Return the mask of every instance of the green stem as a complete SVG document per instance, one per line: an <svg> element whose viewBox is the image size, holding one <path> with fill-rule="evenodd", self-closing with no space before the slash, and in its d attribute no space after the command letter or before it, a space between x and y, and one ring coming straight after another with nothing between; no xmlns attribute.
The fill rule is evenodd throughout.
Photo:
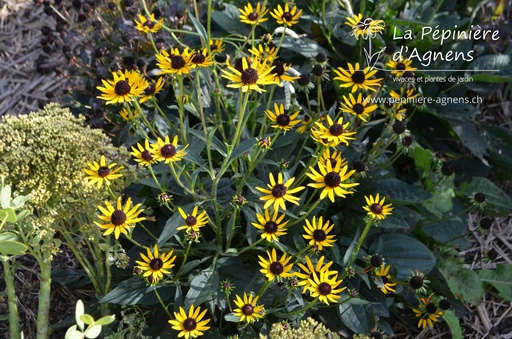
<svg viewBox="0 0 512 339"><path fill-rule="evenodd" d="M230 248L232 239L233 239L236 222L237 215L238 209L236 208L234 208L233 213L233 222L231 223L231 227L228 234L226 246L226 250Z"/></svg>
<svg viewBox="0 0 512 339"><path fill-rule="evenodd" d="M43 339L48 338L49 316L50 304L51 282L51 263L47 263L41 258L36 258L39 264L41 273L40 278L40 288L38 298L39 299L37 317L37 339Z"/></svg>
<svg viewBox="0 0 512 339"><path fill-rule="evenodd" d="M14 273L14 267L15 257L12 258L13 266L12 271L7 259L3 261L4 274L4 278L6 286L8 302L9 315L9 319L10 339L20 339L19 320L19 316L17 302L17 298L15 290Z"/></svg>
<svg viewBox="0 0 512 339"><path fill-rule="evenodd" d="M265 239L263 238L261 238L259 239L249 246L244 248L240 251L239 250L238 255L240 255L245 252L253 248L257 245L264 241Z"/></svg>
<svg viewBox="0 0 512 339"><path fill-rule="evenodd" d="M348 268L352 266L352 265L356 259L360 249L371 227L374 222L373 219L369 218L366 222L366 224L353 252L352 252L350 260L346 267ZM347 274L347 270L346 270L341 274L341 279L344 279Z"/></svg>
<svg viewBox="0 0 512 339"><path fill-rule="evenodd" d="M264 293L270 286L272 284L273 280L268 280L262 287L258 292L257 295L260 299L261 297Z"/></svg>
<svg viewBox="0 0 512 339"><path fill-rule="evenodd" d="M170 313L167 307L163 301L156 287L155 287L154 291L161 305L167 314L168 314L169 318L170 319L174 319L173 315Z"/></svg>
<svg viewBox="0 0 512 339"><path fill-rule="evenodd" d="M322 200L323 199L317 199L305 214L301 217L300 218L290 222L287 226L287 228L289 228L303 221L310 216L311 212L315 209Z"/></svg>
<svg viewBox="0 0 512 339"><path fill-rule="evenodd" d="M178 280L180 276L182 270L188 258L188 256L190 252L192 241L189 241L188 244L183 260L178 271L176 275L176 280Z"/></svg>
<svg viewBox="0 0 512 339"><path fill-rule="evenodd" d="M305 313L305 312L316 304L319 298L320 297L316 297L316 298L312 300L309 304L302 308L296 311L294 311L288 314L289 316L293 316Z"/></svg>

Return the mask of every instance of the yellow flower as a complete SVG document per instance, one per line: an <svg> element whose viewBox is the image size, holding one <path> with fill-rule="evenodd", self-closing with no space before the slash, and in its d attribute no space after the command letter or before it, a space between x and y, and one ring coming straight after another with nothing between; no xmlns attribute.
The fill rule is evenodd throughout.
<svg viewBox="0 0 512 339"><path fill-rule="evenodd" d="M311 131L311 135L315 141L319 142L327 146L334 147L342 143L348 146L350 140L356 140L353 136L357 132L350 132L348 129L350 122L343 123L343 117L340 117L337 122L334 122L328 114L326 119L328 126L324 126L322 121L316 121Z"/></svg>
<svg viewBox="0 0 512 339"><path fill-rule="evenodd" d="M116 173L125 167L121 166L116 168L117 163L112 163L107 166L105 157L102 154L99 165L95 160L91 163L85 163L90 169L84 168L83 170L88 176L85 178L88 180L88 184L97 184L98 189L102 187L104 182L108 187L110 184L110 180L113 180L122 177L122 173Z"/></svg>
<svg viewBox="0 0 512 339"><path fill-rule="evenodd" d="M268 110L265 111L266 115L271 121L275 123L271 127L282 130L287 131L291 130L294 126L300 123L300 121L297 117L300 111L298 111L291 115L285 114L284 109L284 105L282 104L278 105L277 103L274 103L274 111Z"/></svg>
<svg viewBox="0 0 512 339"><path fill-rule="evenodd" d="M327 166L327 162L329 162L330 163L332 168L336 167L339 162L341 168L349 163L347 161L345 158L342 158L342 152L334 149L331 155L331 149L327 148L322 154L320 158L318 160L319 164L323 165L325 167Z"/></svg>
<svg viewBox="0 0 512 339"><path fill-rule="evenodd" d="M234 310L234 315L240 317L240 320L243 322L251 323L256 321L264 316L264 306L262 305L257 306L258 296L254 297L254 299L252 295L249 296L244 292L243 300L240 296L236 295L236 299L234 302L238 308Z"/></svg>
<svg viewBox="0 0 512 339"><path fill-rule="evenodd" d="M148 247L147 252L147 256L142 253L140 255L143 261L135 261L139 265L137 266L143 273L143 277L147 278L152 285L157 283L161 279L163 278L163 274L170 274L172 273L167 269L171 269L175 265L172 263L176 260L176 256L172 257L173 253L172 249L168 254L163 253L159 256L158 246L155 244L152 252Z"/></svg>
<svg viewBox="0 0 512 339"><path fill-rule="evenodd" d="M410 99L413 99L419 97L419 93L415 93L414 88L411 88L407 89L403 87L400 88L400 93L398 93L393 90L390 92L390 96L395 99L395 102L405 103L414 102Z"/></svg>
<svg viewBox="0 0 512 339"><path fill-rule="evenodd" d="M264 16L268 13L268 9L265 7L261 7L261 4L258 2L255 10L250 2L242 9L239 8L240 14L240 22L249 24L254 25L264 22L269 19Z"/></svg>
<svg viewBox="0 0 512 339"><path fill-rule="evenodd" d="M145 220L147 219L144 217L138 217L139 214L145 210L143 209L138 210L141 205L140 203L132 207L131 206L131 198L128 198L124 207L122 205L122 198L118 197L115 209L107 200L105 203L106 209L102 206L98 206L98 208L102 214L97 217L105 223L94 222L97 226L107 231L102 234L105 235L109 235L113 233L116 239L118 239L121 233L127 235L130 228L133 228L135 223Z"/></svg>
<svg viewBox="0 0 512 339"><path fill-rule="evenodd" d="M394 286L398 285L394 281L393 283L391 275L390 276L389 271L391 266L383 264L378 268L374 268L374 273L376 277L374 279L378 287L384 294L393 293L395 292Z"/></svg>
<svg viewBox="0 0 512 339"><path fill-rule="evenodd" d="M324 224L322 215L317 220L315 216L311 221L306 220L306 225L302 227L306 233L302 235L304 239L309 240L309 245L313 246L315 250L321 251L325 247L332 247L336 240L334 235L328 235L329 232L334 228L334 224L330 225L329 219Z"/></svg>
<svg viewBox="0 0 512 339"><path fill-rule="evenodd" d="M278 5L277 9L275 9L271 12L271 16L275 19L278 25L282 25L291 26L297 23L302 13L302 10L297 11L297 7L294 5L291 11L287 2L283 11L282 5Z"/></svg>
<svg viewBox="0 0 512 339"><path fill-rule="evenodd" d="M208 222L208 217L206 211L201 212L198 216L198 206L194 206L194 208L191 214L187 214L181 207L177 207L180 214L185 221L185 225L178 227L177 230L187 229L187 231L192 230L198 232L199 228L205 226Z"/></svg>
<svg viewBox="0 0 512 339"><path fill-rule="evenodd" d="M368 206L363 206L363 209L367 211L367 215L371 217L372 219L377 220L381 220L385 219L387 215L390 215L393 208L391 204L384 205L385 201L385 197L380 198L379 193L375 197L371 196L364 196Z"/></svg>
<svg viewBox="0 0 512 339"><path fill-rule="evenodd" d="M132 152L129 153L134 157L135 161L144 166L148 166L154 163L156 160L153 149L149 143L149 142L147 138L144 143L144 147L139 143L137 143L137 147L131 146Z"/></svg>
<svg viewBox="0 0 512 339"><path fill-rule="evenodd" d="M168 322L172 325L172 329L179 331L178 337L184 337L185 339L194 338L204 335L204 331L206 331L211 327L207 325L210 319L202 320L205 315L207 311L206 309L201 312L201 308L199 307L195 308L193 304L190 307L188 314L185 311L180 305L179 309L179 313L175 312L174 313L175 320L169 320Z"/></svg>
<svg viewBox="0 0 512 339"><path fill-rule="evenodd" d="M311 173L306 173L306 175L316 182L312 183L309 183L308 186L323 189L320 195L320 199L328 197L334 204L335 196L345 198L347 194L353 194L352 188L360 184L358 183L345 183L355 172L355 169L348 172L348 165L341 166L341 162L337 162L334 168L329 160L325 165L318 163L319 172L310 166Z"/></svg>
<svg viewBox="0 0 512 339"><path fill-rule="evenodd" d="M389 60L385 65L393 69L392 74L398 77L402 77L406 74L410 77L414 76L413 70L417 70L417 68L411 66L413 61L407 58L400 57L399 60L395 61L394 59Z"/></svg>
<svg viewBox="0 0 512 339"><path fill-rule="evenodd" d="M282 173L279 173L277 183L272 173L270 173L269 176L270 184L267 184L268 189L256 187L257 190L267 194L259 199L265 201L264 210L273 205L274 210L281 208L286 211L285 201L287 201L297 205L299 205L299 198L292 195L306 188L302 186L291 189L290 188L296 178L291 178L284 183L283 182L283 177Z"/></svg>
<svg viewBox="0 0 512 339"><path fill-rule="evenodd" d="M363 121L367 122L371 112L375 111L378 107L377 103L372 105L370 99L371 97L369 96L363 99L362 97L362 93L359 93L357 100L354 97L351 92L348 97L343 95L344 103L341 104L341 111L346 112L352 114L356 116Z"/></svg>
<svg viewBox="0 0 512 339"><path fill-rule="evenodd" d="M376 34L384 30L385 25L383 20L374 20L370 18L364 18L362 14L357 14L352 17L347 17L345 24L349 25L352 29L352 35L358 39L361 35L365 39L376 36Z"/></svg>
<svg viewBox="0 0 512 339"><path fill-rule="evenodd" d="M191 53L192 54L191 63L192 63L194 67L200 67L205 68L210 66L215 63L214 53L212 52L208 53L208 50L205 48L200 51L196 51Z"/></svg>
<svg viewBox="0 0 512 339"><path fill-rule="evenodd" d="M271 74L273 75L273 79L277 85L278 84L281 88L283 86L283 82L290 82L290 83L297 79L299 79L299 76L291 76L286 74L286 72L292 67L289 65L287 65L282 62L278 60L275 60L272 64L272 69Z"/></svg>
<svg viewBox="0 0 512 339"><path fill-rule="evenodd" d="M430 300L432 295L427 298L420 298L420 303L417 309L412 309L418 319L418 328L434 327L433 326L434 323L439 321L439 318L443 316L444 312L440 310L440 311L437 310L437 306Z"/></svg>
<svg viewBox="0 0 512 339"><path fill-rule="evenodd" d="M195 66L191 62L192 56L187 47L180 53L177 47L172 49L170 55L167 51L163 50L155 56L157 61L157 65L160 69L160 74L165 74L182 75L189 74L191 69Z"/></svg>
<svg viewBox="0 0 512 339"><path fill-rule="evenodd" d="M210 50L213 54L223 52L225 48L225 45L222 39L213 40L211 39L210 38L209 43Z"/></svg>
<svg viewBox="0 0 512 339"><path fill-rule="evenodd" d="M153 145L153 152L155 157L158 161L162 161L166 163L175 162L180 161L186 154L185 150L188 146L188 145L178 150L178 136L174 136L172 143L171 144L169 136L165 136L165 140L158 137L156 144Z"/></svg>
<svg viewBox="0 0 512 339"><path fill-rule="evenodd" d="M137 30L148 33L154 33L158 32L161 28L163 24L163 19L161 19L157 21L155 21L154 15L153 12L150 16L149 20L144 16L140 14L138 16L140 21L135 20Z"/></svg>
<svg viewBox="0 0 512 339"><path fill-rule="evenodd" d="M241 60L241 66L240 70L229 64L229 58L227 63L228 67L228 70L222 70L223 74L222 77L226 78L232 82L227 85L227 87L234 88L241 88L243 93L249 90L255 90L260 93L266 91L259 86L276 84L271 73L272 69L265 63L249 62L248 58L243 57Z"/></svg>
<svg viewBox="0 0 512 339"><path fill-rule="evenodd" d="M159 77L156 83L150 83L143 91L140 96L140 103L143 103L151 99L154 95L158 94L163 87L164 86L164 82L162 77Z"/></svg>
<svg viewBox="0 0 512 339"><path fill-rule="evenodd" d="M137 72L133 70L125 70L124 73L120 71L116 72L112 72L113 80L106 80L102 79L103 86L97 86L97 89L104 93L97 97L106 101L106 104L111 104L129 102L137 98L147 86L147 81Z"/></svg>
<svg viewBox="0 0 512 339"><path fill-rule="evenodd" d="M257 47L253 46L248 50L249 52L252 56L255 61L259 63L265 63L272 64L276 58L277 56L277 52L276 47L267 45L258 44L258 46Z"/></svg>
<svg viewBox="0 0 512 339"><path fill-rule="evenodd" d="M371 71L369 66L362 70L361 71L359 63L356 63L354 68L353 64L347 63L348 69L349 70L339 67L333 71L337 76L332 79L339 80L343 83L339 87L345 87L352 88L352 93L356 92L358 89L365 90L376 91L376 87L380 87L380 81L383 79L369 79L377 73L377 69Z"/></svg>
<svg viewBox="0 0 512 339"><path fill-rule="evenodd" d="M324 271L319 273L313 272L312 276L309 280L310 287L308 289L310 294L313 298L317 298L322 302L327 305L331 302L336 303L340 297L340 293L347 288L344 287L336 289L342 282L342 280L337 280L337 274L330 278L328 272Z"/></svg>
<svg viewBox="0 0 512 339"><path fill-rule="evenodd" d="M313 279L313 273L318 274L322 272L327 272L327 275L336 275L339 273L336 271L329 271L329 267L333 264L333 261L330 261L323 265L324 259L325 261L325 256L321 256L318 260L316 266L314 266L309 256L306 256L306 266L301 263L296 263L301 269L304 273L296 272L295 276L301 279L297 285L300 286L304 286L302 293L304 294L308 289L311 285L309 279Z"/></svg>
<svg viewBox="0 0 512 339"><path fill-rule="evenodd" d="M267 260L261 256L257 256L260 260L259 263L262 268L260 272L264 274L269 281L271 281L276 278L279 282L283 278L287 278L295 275L289 271L293 268L293 264L286 265L292 258L292 256L287 257L285 252L278 261L277 258L276 250L272 248L272 253L266 250L269 260Z"/></svg>
<svg viewBox="0 0 512 339"><path fill-rule="evenodd" d="M255 215L259 223L254 222L250 223L257 229L263 230L261 237L265 239L270 242L273 241L278 241L280 236L286 235L286 226L289 221L282 222L285 216L284 214L278 216L278 210L276 209L273 213L271 217L268 209L265 209L264 215L259 213Z"/></svg>
<svg viewBox="0 0 512 339"><path fill-rule="evenodd" d="M130 110L125 107L123 107L119 112L119 113L123 119L127 121L131 121L133 120L139 115L140 111L140 110L137 109L132 111L130 108Z"/></svg>

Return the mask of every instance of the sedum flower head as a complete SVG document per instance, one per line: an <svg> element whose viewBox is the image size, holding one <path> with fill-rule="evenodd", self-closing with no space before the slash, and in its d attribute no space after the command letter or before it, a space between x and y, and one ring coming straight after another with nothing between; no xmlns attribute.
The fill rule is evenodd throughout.
<svg viewBox="0 0 512 339"><path fill-rule="evenodd" d="M112 182L110 186L114 192L122 189L135 178L135 168L127 163L129 157L126 149L114 147L108 137L99 130L85 126L85 117L76 117L67 109L62 109L56 103L45 106L42 110L28 114L12 117L6 116L0 126L0 173L12 187L14 195L32 195L32 199L26 202L26 207L37 211L36 217L27 218L23 226L31 231L30 242L43 245L47 261L58 251L59 245L53 238L55 231L54 225L58 222L66 222L75 216L87 214L92 220L96 210L96 206L107 198L107 192L103 190L99 191L95 185L86 185L86 174L83 170L87 162L104 156L108 164L115 163L124 167L123 176ZM91 227L91 232L98 232Z"/></svg>
<svg viewBox="0 0 512 339"><path fill-rule="evenodd" d="M299 327L295 328L291 328L290 324L285 322L273 323L268 336L260 334L259 339L293 339L297 338L308 339L327 338L338 339L342 338L337 334L327 329L324 324L316 322L313 318L309 317L300 321Z"/></svg>

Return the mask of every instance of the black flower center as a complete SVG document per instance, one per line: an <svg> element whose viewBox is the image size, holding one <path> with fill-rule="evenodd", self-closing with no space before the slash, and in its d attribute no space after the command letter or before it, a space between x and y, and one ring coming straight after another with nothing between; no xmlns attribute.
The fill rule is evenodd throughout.
<svg viewBox="0 0 512 339"><path fill-rule="evenodd" d="M143 150L145 151L141 152L141 157L143 160L148 162L153 160L153 154L148 150Z"/></svg>
<svg viewBox="0 0 512 339"><path fill-rule="evenodd" d="M248 19L251 21L256 21L258 18L258 13L254 12L253 12L248 15Z"/></svg>
<svg viewBox="0 0 512 339"><path fill-rule="evenodd" d="M187 226L191 227L195 225L196 225L197 221L197 218L191 215L188 215L186 219L185 220L185 224L186 222Z"/></svg>
<svg viewBox="0 0 512 339"><path fill-rule="evenodd" d="M281 76L284 74L285 70L283 63L279 61L277 61L273 63L274 68L272 69L271 73L276 75Z"/></svg>
<svg viewBox="0 0 512 339"><path fill-rule="evenodd" d="M281 114L276 117L276 123L281 126L288 126L290 122L290 117L288 115L284 114Z"/></svg>
<svg viewBox="0 0 512 339"><path fill-rule="evenodd" d="M128 81L124 80L121 80L116 83L114 91L119 96L121 96L129 94L131 90L131 86L129 85Z"/></svg>
<svg viewBox="0 0 512 339"><path fill-rule="evenodd" d="M248 84L250 85L255 84L258 80L259 79L258 74L256 70L250 67L247 68L241 72L241 79L244 84Z"/></svg>
<svg viewBox="0 0 512 339"><path fill-rule="evenodd" d="M301 86L306 86L310 83L310 79L309 75L305 74L301 74L299 78L298 80L297 78L297 83Z"/></svg>
<svg viewBox="0 0 512 339"><path fill-rule="evenodd" d="M486 198L485 194L481 192L479 192L474 195L474 197L475 201L479 203L481 203L485 202Z"/></svg>
<svg viewBox="0 0 512 339"><path fill-rule="evenodd" d="M324 52L320 52L315 56L315 60L320 63L323 63L327 61L327 56Z"/></svg>
<svg viewBox="0 0 512 339"><path fill-rule="evenodd" d="M401 71L406 69L406 67L404 63L400 62L396 64L396 69Z"/></svg>
<svg viewBox="0 0 512 339"><path fill-rule="evenodd" d="M318 242L320 242L324 241L327 237L327 236L324 230L318 229L317 229L313 231L313 239Z"/></svg>
<svg viewBox="0 0 512 339"><path fill-rule="evenodd" d="M111 218L111 223L115 226L119 226L124 224L127 218L127 217L124 211L120 210L116 210L112 213Z"/></svg>
<svg viewBox="0 0 512 339"><path fill-rule="evenodd" d="M145 26L151 29L155 26L155 22L151 21L147 20L149 21L144 22L143 26Z"/></svg>
<svg viewBox="0 0 512 339"><path fill-rule="evenodd" d="M340 124L339 124L336 123L331 126L330 125L329 131L331 135L335 136L339 136L343 134L343 126Z"/></svg>
<svg viewBox="0 0 512 339"><path fill-rule="evenodd" d="M328 186L334 188L339 186L341 182L341 179L339 173L335 172L328 172L324 177L324 183Z"/></svg>
<svg viewBox="0 0 512 339"><path fill-rule="evenodd" d="M98 168L97 174L102 178L107 177L110 173L110 169L106 166L102 166Z"/></svg>
<svg viewBox="0 0 512 339"><path fill-rule="evenodd" d="M365 108L362 104L358 103L357 103L355 104L354 104L352 108L355 113L358 114L358 115L363 113L365 109Z"/></svg>
<svg viewBox="0 0 512 339"><path fill-rule="evenodd" d="M163 157L168 158L172 158L177 152L176 147L172 144L165 144L161 149L161 153Z"/></svg>
<svg viewBox="0 0 512 339"><path fill-rule="evenodd" d="M149 266L153 271L157 271L161 269L163 267L163 263L162 259L158 258L155 258L150 261Z"/></svg>
<svg viewBox="0 0 512 339"><path fill-rule="evenodd" d="M271 262L269 269L270 267L270 272L274 275L279 275L284 272L284 268L282 264L283 263L277 262L273 262L272 264Z"/></svg>
<svg viewBox="0 0 512 339"><path fill-rule="evenodd" d="M272 234L276 232L277 232L278 228L278 224L273 221L269 221L264 225L264 229L266 233L268 233Z"/></svg>
<svg viewBox="0 0 512 339"><path fill-rule="evenodd" d="M389 279L385 276L381 276L381 278L384 284L387 284L389 281Z"/></svg>
<svg viewBox="0 0 512 339"><path fill-rule="evenodd" d="M148 85L144 91L144 94L148 96L150 96L154 94L156 90L156 88L153 84L149 84L151 85Z"/></svg>
<svg viewBox="0 0 512 339"><path fill-rule="evenodd" d="M183 321L183 328L187 331L192 331L196 329L197 325L197 323L195 319L191 318L188 318Z"/></svg>
<svg viewBox="0 0 512 339"><path fill-rule="evenodd" d="M364 72L360 70L355 70L351 77L352 81L356 84L361 84L365 82L366 78L365 79L365 74Z"/></svg>
<svg viewBox="0 0 512 339"><path fill-rule="evenodd" d="M218 49L218 45L214 44L210 45L210 50L213 51L217 50Z"/></svg>
<svg viewBox="0 0 512 339"><path fill-rule="evenodd" d="M405 132L406 127L404 123L400 121L398 121L394 123L392 127L394 132L397 134L401 134Z"/></svg>
<svg viewBox="0 0 512 339"><path fill-rule="evenodd" d="M326 282L323 282L318 285L318 291L320 294L325 296L330 294L332 290L332 288L330 284Z"/></svg>
<svg viewBox="0 0 512 339"><path fill-rule="evenodd" d="M366 168L366 164L362 161L360 160L356 160L352 165L353 169L357 170L355 171L358 172L364 172Z"/></svg>
<svg viewBox="0 0 512 339"><path fill-rule="evenodd" d="M364 18L360 20L357 25L361 30L365 30L369 28L370 26L370 21L368 19Z"/></svg>
<svg viewBox="0 0 512 339"><path fill-rule="evenodd" d="M292 20L293 19L293 15L289 12L285 12L284 14L283 12L282 19L284 19L284 21L288 22Z"/></svg>
<svg viewBox="0 0 512 339"><path fill-rule="evenodd" d="M428 303L426 306L426 311L431 314L432 314L436 313L437 309L435 305L433 304L435 303Z"/></svg>
<svg viewBox="0 0 512 339"><path fill-rule="evenodd" d="M171 55L170 57L171 63L171 67L174 69L180 69L184 67L186 63L184 59L181 55Z"/></svg>
<svg viewBox="0 0 512 339"><path fill-rule="evenodd" d="M370 211L374 214L381 214L383 210L383 209L382 205L378 204L379 203L375 203L370 206Z"/></svg>
<svg viewBox="0 0 512 339"><path fill-rule="evenodd" d="M196 64L203 64L206 59L206 58L203 54L198 52L199 53L195 53L191 61Z"/></svg>
<svg viewBox="0 0 512 339"><path fill-rule="evenodd" d="M418 289L422 287L424 283L424 281L422 277L420 276L412 276L409 282L410 286L414 289Z"/></svg>
<svg viewBox="0 0 512 339"><path fill-rule="evenodd" d="M451 304L447 299L443 299L439 301L439 306L441 309L446 310L450 308Z"/></svg>
<svg viewBox="0 0 512 339"><path fill-rule="evenodd" d="M315 76L319 77L323 75L324 71L324 69L322 65L320 64L315 64L313 67L312 72Z"/></svg>
<svg viewBox="0 0 512 339"><path fill-rule="evenodd" d="M371 265L374 267L380 267L382 265L383 261L381 256L377 255L373 255L370 260Z"/></svg>
<svg viewBox="0 0 512 339"><path fill-rule="evenodd" d="M273 196L276 198L280 198L284 196L286 194L287 190L286 186L282 184L276 184L272 189L271 191Z"/></svg>
<svg viewBox="0 0 512 339"><path fill-rule="evenodd" d="M245 304L242 308L242 313L247 316L248 316L252 315L254 311L254 307L250 304Z"/></svg>

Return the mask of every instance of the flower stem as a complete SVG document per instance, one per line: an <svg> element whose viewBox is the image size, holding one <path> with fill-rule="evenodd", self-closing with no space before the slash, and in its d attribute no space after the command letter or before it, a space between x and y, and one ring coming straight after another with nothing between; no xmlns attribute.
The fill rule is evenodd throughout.
<svg viewBox="0 0 512 339"><path fill-rule="evenodd" d="M293 316L305 313L305 312L316 304L319 298L320 297L316 297L316 298L312 300L309 304L302 308L296 311L294 311L288 314L289 316Z"/></svg>
<svg viewBox="0 0 512 339"><path fill-rule="evenodd" d="M3 261L4 274L4 278L6 286L8 302L9 315L9 319L10 339L17 339L21 338L20 336L19 323L19 316L17 302L17 297L15 292L14 271L13 267L11 271L11 268L7 259ZM13 256L12 260L13 264L12 266L14 267L15 258Z"/></svg>
<svg viewBox="0 0 512 339"><path fill-rule="evenodd" d="M50 304L51 282L51 263L47 263L41 258L36 258L39 264L41 273L40 278L40 288L38 298L39 299L37 317L37 339L43 339L48 338L49 316Z"/></svg>
<svg viewBox="0 0 512 339"><path fill-rule="evenodd" d="M156 287L155 286L154 291L161 305L165 311L168 315L170 319L174 319L174 318L163 301Z"/></svg>
<svg viewBox="0 0 512 339"><path fill-rule="evenodd" d="M352 252L350 260L346 267L351 267L354 262L356 259L363 242L365 239L373 223L373 219L369 218L366 222L366 224L353 252ZM341 275L341 279L344 279L347 274L347 273L346 269Z"/></svg>

